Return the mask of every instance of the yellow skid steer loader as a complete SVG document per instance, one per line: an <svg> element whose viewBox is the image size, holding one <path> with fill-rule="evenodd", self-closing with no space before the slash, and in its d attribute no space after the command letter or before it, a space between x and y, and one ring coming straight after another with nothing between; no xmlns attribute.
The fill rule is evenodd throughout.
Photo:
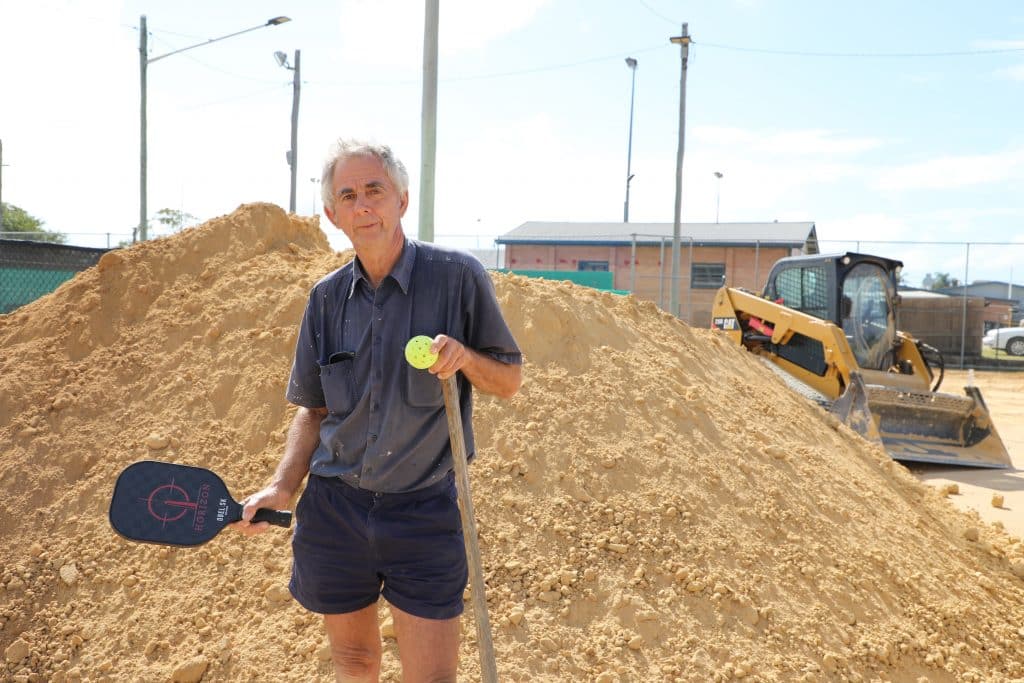
<svg viewBox="0 0 1024 683"><path fill-rule="evenodd" d="M717 292L712 311L712 328L720 330L733 341L768 361L790 385L825 406L864 437L879 442L895 460L996 468L1007 468L1011 462L978 388L969 385L963 395L939 393L944 368L941 352L897 330L896 313L899 302L897 282L901 261L850 252L842 254L798 256L781 259L773 267L762 295L728 285Z"/></svg>

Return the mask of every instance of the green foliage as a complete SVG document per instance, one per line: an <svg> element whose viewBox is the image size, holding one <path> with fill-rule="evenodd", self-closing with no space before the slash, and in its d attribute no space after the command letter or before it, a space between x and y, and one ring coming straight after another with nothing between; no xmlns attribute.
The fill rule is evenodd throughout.
<svg viewBox="0 0 1024 683"><path fill-rule="evenodd" d="M155 217L155 221L165 227L168 234L177 232L187 224L196 221L197 217L184 211L167 208L163 208L156 212Z"/></svg>
<svg viewBox="0 0 1024 683"><path fill-rule="evenodd" d="M62 233L49 231L43 227L44 223L41 219L36 218L23 209L11 204L3 203L3 220L0 232L23 233L31 233L25 238L35 240L62 244L66 242L66 236ZM5 237L13 237L9 235Z"/></svg>
<svg viewBox="0 0 1024 683"><path fill-rule="evenodd" d="M925 279L926 281L931 280L929 287L933 290L939 290L947 288L957 287L961 285L959 280L948 273L937 272L936 274L928 273Z"/></svg>

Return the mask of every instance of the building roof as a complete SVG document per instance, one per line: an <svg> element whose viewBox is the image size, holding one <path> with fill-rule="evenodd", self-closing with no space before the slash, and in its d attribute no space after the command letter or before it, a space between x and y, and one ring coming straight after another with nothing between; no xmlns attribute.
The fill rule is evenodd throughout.
<svg viewBox="0 0 1024 683"><path fill-rule="evenodd" d="M954 296L962 295L965 289L969 292L973 292L978 289L990 288L996 285L1000 291L1005 291L1009 283L994 281L975 281L966 285L958 285L954 287L946 287L937 289L937 291ZM1022 287L1019 285L1012 285L1011 296L1019 291ZM1001 298L996 296L986 296L987 299L993 300ZM1015 298L1008 298L1002 297L1009 301L1015 301Z"/></svg>
<svg viewBox="0 0 1024 683"><path fill-rule="evenodd" d="M540 222L530 221L495 239L498 244L560 244L621 246L632 244L635 235L636 243L646 245L660 245L663 238L673 238L674 223L570 222ZM764 223L683 223L680 227L680 238L686 244L693 243L700 246L782 246L794 248L807 248L808 253L818 253L815 223L811 222L768 222Z"/></svg>
<svg viewBox="0 0 1024 683"><path fill-rule="evenodd" d="M1024 286L1020 284L1015 284L1004 281L994 280L974 280L967 286L970 287L976 285L980 286L993 285L999 285L1005 287L1008 285L1015 287L1020 287Z"/></svg>

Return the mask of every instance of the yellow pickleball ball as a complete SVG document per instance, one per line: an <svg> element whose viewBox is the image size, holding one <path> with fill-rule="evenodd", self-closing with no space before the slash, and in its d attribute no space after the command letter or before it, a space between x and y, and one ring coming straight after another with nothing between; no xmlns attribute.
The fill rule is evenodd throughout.
<svg viewBox="0 0 1024 683"><path fill-rule="evenodd" d="M430 347L433 341L431 337L424 335L419 335L410 339L407 343L405 349L405 357L408 363L415 368L420 369L426 369L432 366L438 360L438 354L430 352Z"/></svg>

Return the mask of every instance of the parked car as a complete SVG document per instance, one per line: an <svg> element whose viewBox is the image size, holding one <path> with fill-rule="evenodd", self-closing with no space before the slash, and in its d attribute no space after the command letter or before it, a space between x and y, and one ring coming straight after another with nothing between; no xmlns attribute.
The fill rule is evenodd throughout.
<svg viewBox="0 0 1024 683"><path fill-rule="evenodd" d="M986 333L982 341L983 347L1005 352L1009 355L1016 356L1024 356L1024 327L1011 327L1005 328L993 329Z"/></svg>

